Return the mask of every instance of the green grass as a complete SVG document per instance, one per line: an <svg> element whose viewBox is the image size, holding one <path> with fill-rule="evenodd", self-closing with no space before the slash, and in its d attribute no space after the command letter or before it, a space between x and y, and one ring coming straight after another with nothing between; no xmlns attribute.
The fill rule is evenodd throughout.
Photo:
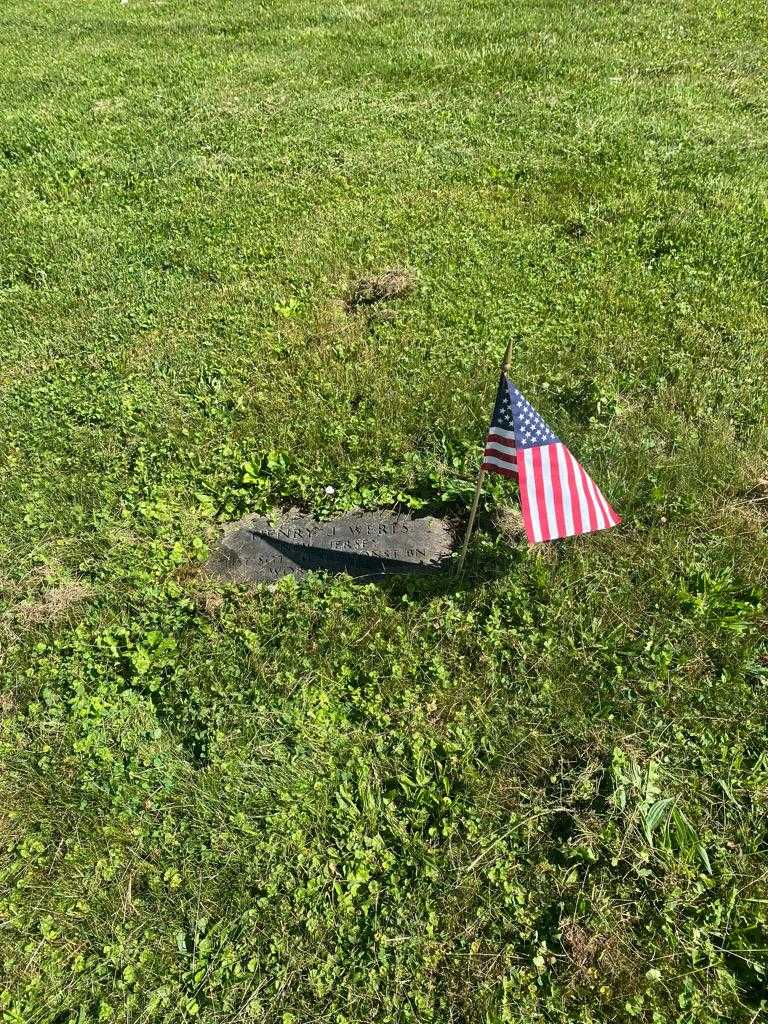
<svg viewBox="0 0 768 1024"><path fill-rule="evenodd" d="M763 1021L768 1019L768 648L766 644L768 263L767 16L759 0L576 3L572 0L373 2L190 0L8 0L0 12L0 671L0 1018L10 1024L159 1021L438 1024ZM208 581L201 570L220 521L293 504L318 512L395 504L465 518L501 356L510 334L516 338L512 376L598 481L625 521L609 533L528 550L514 524L515 487L491 480L465 576L361 586L323 576L252 593ZM408 299L350 314L341 301L351 280L394 265L412 269L418 285Z"/></svg>

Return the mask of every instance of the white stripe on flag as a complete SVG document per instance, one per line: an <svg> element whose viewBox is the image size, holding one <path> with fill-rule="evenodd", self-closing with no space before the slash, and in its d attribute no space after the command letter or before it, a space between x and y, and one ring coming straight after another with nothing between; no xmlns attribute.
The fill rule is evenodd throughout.
<svg viewBox="0 0 768 1024"><path fill-rule="evenodd" d="M615 516L613 515L603 494L599 487L595 484L595 489L603 511L608 527L612 526L616 524Z"/></svg>
<svg viewBox="0 0 768 1024"><path fill-rule="evenodd" d="M588 474L585 474L589 491L597 522L597 529L604 529L608 525L605 519L602 507L597 496L597 488L594 482Z"/></svg>
<svg viewBox="0 0 768 1024"><path fill-rule="evenodd" d="M578 499L581 518L581 533L590 532L591 528L590 524L591 520L587 503L587 498L584 489L580 466L569 451L568 456L571 460L573 468L575 484Z"/></svg>
<svg viewBox="0 0 768 1024"><path fill-rule="evenodd" d="M557 454L557 458L564 517L565 531L564 537L573 535L575 531L572 508L570 487L568 480L566 458L567 460L567 452L563 443L557 443L554 447Z"/></svg>
<svg viewBox="0 0 768 1024"><path fill-rule="evenodd" d="M486 451L498 451L510 455L514 455L516 450L515 445L506 445L494 442L488 442L486 445Z"/></svg>
<svg viewBox="0 0 768 1024"><path fill-rule="evenodd" d="M523 449L523 458L524 476L531 528L533 535L532 542L540 542L543 538L536 495L535 475L533 465L533 448Z"/></svg>
<svg viewBox="0 0 768 1024"><path fill-rule="evenodd" d="M491 426L488 432L488 435L496 434L504 438L509 438L514 440L515 436L514 430L503 429L499 427L495 426Z"/></svg>
<svg viewBox="0 0 768 1024"><path fill-rule="evenodd" d="M512 471L517 471L517 461L508 461L499 459L494 456L486 454L483 460L483 464L489 464L503 468Z"/></svg>
<svg viewBox="0 0 768 1024"><path fill-rule="evenodd" d="M548 524L548 534L549 538L555 538L557 535L557 523L555 510L554 497L550 472L550 445L543 445L539 448L541 461L541 474L545 505Z"/></svg>

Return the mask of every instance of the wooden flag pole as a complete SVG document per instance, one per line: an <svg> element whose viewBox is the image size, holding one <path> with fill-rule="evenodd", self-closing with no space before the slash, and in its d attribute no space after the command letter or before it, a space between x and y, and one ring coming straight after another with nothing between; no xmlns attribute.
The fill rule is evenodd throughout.
<svg viewBox="0 0 768 1024"><path fill-rule="evenodd" d="M466 531L456 572L460 574L463 570L468 548L476 517L481 492L486 471L481 467L477 478L473 501L470 512ZM510 368L513 340L509 340L501 367L501 374L507 374Z"/></svg>

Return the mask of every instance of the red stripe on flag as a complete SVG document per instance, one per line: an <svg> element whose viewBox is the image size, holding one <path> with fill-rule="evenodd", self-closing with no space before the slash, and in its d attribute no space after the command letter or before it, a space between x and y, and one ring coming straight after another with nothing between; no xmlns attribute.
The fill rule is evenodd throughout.
<svg viewBox="0 0 768 1024"><path fill-rule="evenodd" d="M495 448L485 448L485 456L492 456L505 462L516 463L517 460L516 453L503 452Z"/></svg>
<svg viewBox="0 0 768 1024"><path fill-rule="evenodd" d="M517 478L518 474L517 470L505 468L494 464L483 462L481 468L488 472L492 472L512 478Z"/></svg>

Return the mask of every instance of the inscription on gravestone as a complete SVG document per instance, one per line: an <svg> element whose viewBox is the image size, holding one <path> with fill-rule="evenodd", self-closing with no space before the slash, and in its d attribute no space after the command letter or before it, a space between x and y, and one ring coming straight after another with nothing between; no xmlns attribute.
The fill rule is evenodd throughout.
<svg viewBox="0 0 768 1024"><path fill-rule="evenodd" d="M308 516L289 514L273 525L266 517L250 516L226 526L220 545L208 561L207 569L212 575L238 582L274 581L286 575L304 576L311 571L345 573L362 580L376 579L391 574L433 572L439 570L451 552L451 538L449 528L438 519L431 517L414 518L408 515L389 512L352 513L330 521L319 522Z"/></svg>

